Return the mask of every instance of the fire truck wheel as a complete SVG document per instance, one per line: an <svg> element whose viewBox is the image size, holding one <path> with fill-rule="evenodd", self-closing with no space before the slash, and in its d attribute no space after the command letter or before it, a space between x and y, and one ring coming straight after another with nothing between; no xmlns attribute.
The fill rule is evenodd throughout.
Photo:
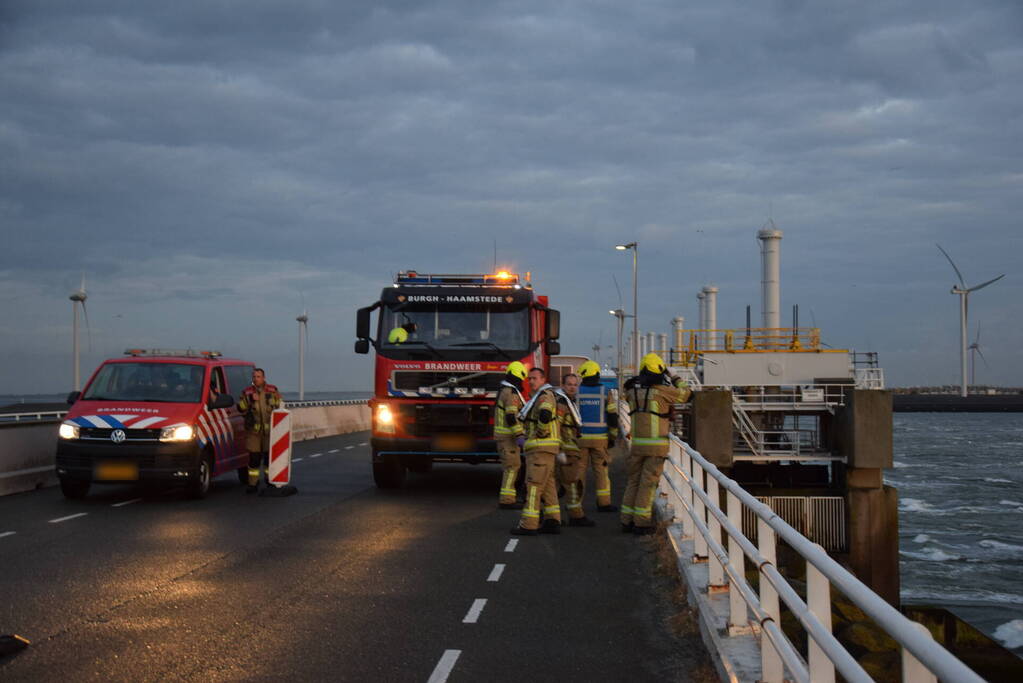
<svg viewBox="0 0 1023 683"><path fill-rule="evenodd" d="M212 467L211 463L212 461L210 453L206 450L200 457L196 474L189 482L187 489L189 497L196 499L200 499L205 498L209 491L211 484Z"/></svg>
<svg viewBox="0 0 1023 683"><path fill-rule="evenodd" d="M80 499L86 496L90 488L90 482L81 480L61 477L60 482L61 489L64 496L69 499Z"/></svg>
<svg viewBox="0 0 1023 683"><path fill-rule="evenodd" d="M373 472L374 480L378 488L389 489L396 489L404 487L406 476L406 468L402 463L395 460L388 460L386 459L382 462L373 462Z"/></svg>

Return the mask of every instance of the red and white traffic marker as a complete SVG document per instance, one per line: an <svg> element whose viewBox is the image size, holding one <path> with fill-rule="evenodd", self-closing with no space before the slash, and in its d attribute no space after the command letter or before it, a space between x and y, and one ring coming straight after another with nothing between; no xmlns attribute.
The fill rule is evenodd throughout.
<svg viewBox="0 0 1023 683"><path fill-rule="evenodd" d="M291 471L292 442L291 436L292 428L292 414L288 411L283 409L273 410L271 418L270 445L268 472L268 478L270 483L275 486L283 486L289 484Z"/></svg>

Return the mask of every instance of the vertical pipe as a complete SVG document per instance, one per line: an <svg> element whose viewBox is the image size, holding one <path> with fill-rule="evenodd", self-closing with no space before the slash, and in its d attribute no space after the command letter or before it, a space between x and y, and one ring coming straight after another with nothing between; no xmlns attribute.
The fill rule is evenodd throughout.
<svg viewBox="0 0 1023 683"><path fill-rule="evenodd" d="M694 546L695 560L708 558L708 545L707 540L697 527L694 531ZM704 471L701 465L695 461L692 461L692 475L693 485L701 490L705 490L704 479ZM698 519L705 524L707 519L706 508L701 497L696 496L693 502L695 512Z"/></svg>
<svg viewBox="0 0 1023 683"><path fill-rule="evenodd" d="M769 640L762 632L761 639L761 654L762 666L761 679L767 683L781 683L784 678L784 669L781 657ZM776 590L761 572L759 582L759 597L762 609L780 628L781 626L779 597ZM776 555L775 532L764 520L758 517L757 521L758 533L758 549L763 558L772 565L776 565Z"/></svg>
<svg viewBox="0 0 1023 683"><path fill-rule="evenodd" d="M623 383L623 372L622 368L623 358L623 351L622 347L623 339L624 314L619 310L616 315L617 321L617 365L616 369L617 375L617 384L618 390L620 393Z"/></svg>
<svg viewBox="0 0 1023 683"><path fill-rule="evenodd" d="M780 242L782 238L782 231L774 228L771 222L772 228L758 230L757 237L761 241L762 261L762 324L764 328L776 329L781 326L780 319Z"/></svg>
<svg viewBox="0 0 1023 683"><path fill-rule="evenodd" d="M830 592L830 581L808 560L806 564L807 588L807 604L810 611L829 633L832 629L832 610ZM810 680L816 683L835 683L835 677L834 664L811 636L808 640L808 669ZM823 552L823 546L815 546Z"/></svg>
<svg viewBox="0 0 1023 683"><path fill-rule="evenodd" d="M638 339L639 335L638 326L638 243L633 242L633 296L634 294L633 309L634 321L633 330L634 338ZM638 345L634 347L634 362L636 375L639 373L640 358Z"/></svg>
<svg viewBox="0 0 1023 683"><path fill-rule="evenodd" d="M729 592L729 620L728 624L730 635L747 630L747 606L737 586L730 585ZM729 537L728 545L729 563L735 569L739 576L745 576L745 554L736 539ZM726 503L728 520L737 530L742 530L742 506L738 498L729 491L726 495Z"/></svg>
<svg viewBox="0 0 1023 683"><path fill-rule="evenodd" d="M683 498L692 510L694 496L691 484L692 459L688 452L683 448L682 455L682 471L686 475L683 479L683 488L682 492ZM683 538L688 539L692 538L695 532L695 525L689 513L682 516Z"/></svg>
<svg viewBox="0 0 1023 683"><path fill-rule="evenodd" d="M709 588L721 588L727 586L722 565L716 554L709 552L709 571L708 578ZM720 502L718 480L708 475L706 487L707 494L711 501L714 509L720 509ZM712 540L721 545L721 526L716 515L708 514L708 526Z"/></svg>
<svg viewBox="0 0 1023 683"><path fill-rule="evenodd" d="M716 299L719 289L715 286L709 285L702 288L705 295L706 325L706 329L711 330L707 333L706 348L710 350L714 350L718 348L716 333L712 331L717 329L716 308Z"/></svg>
<svg viewBox="0 0 1023 683"><path fill-rule="evenodd" d="M935 675L906 649L902 647L902 681L905 683L936 683L937 679ZM929 637L933 637L927 627L922 624L914 622L913 626L922 633L926 633Z"/></svg>
<svg viewBox="0 0 1023 683"><path fill-rule="evenodd" d="M299 399L300 401L304 400L304 346L304 323L300 321L299 326Z"/></svg>

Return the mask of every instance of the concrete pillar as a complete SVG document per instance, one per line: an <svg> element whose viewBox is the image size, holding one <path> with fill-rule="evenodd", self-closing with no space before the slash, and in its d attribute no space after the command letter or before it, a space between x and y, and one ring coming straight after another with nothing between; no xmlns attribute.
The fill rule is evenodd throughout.
<svg viewBox="0 0 1023 683"><path fill-rule="evenodd" d="M692 446L718 468L730 468L733 463L732 391L714 390L712 391L695 391L692 396Z"/></svg>
<svg viewBox="0 0 1023 683"><path fill-rule="evenodd" d="M703 288L704 297L706 330L717 330L716 305L716 298L719 290L716 286L708 285ZM717 335L713 333L708 333L705 344L707 349L714 350L718 349L717 339Z"/></svg>

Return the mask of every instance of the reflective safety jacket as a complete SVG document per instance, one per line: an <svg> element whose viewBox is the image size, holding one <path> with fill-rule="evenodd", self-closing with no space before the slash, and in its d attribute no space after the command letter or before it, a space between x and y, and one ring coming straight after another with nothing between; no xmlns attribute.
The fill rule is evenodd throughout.
<svg viewBox="0 0 1023 683"><path fill-rule="evenodd" d="M251 385L243 391L237 403L238 410L244 416L246 433L246 448L251 452L261 452L269 450L269 445L271 417L273 410L281 407L283 402L276 385L265 384L261 390Z"/></svg>
<svg viewBox="0 0 1023 683"><path fill-rule="evenodd" d="M663 385L642 386L637 382L626 391L631 419L631 451L634 455L666 457L669 445L670 411L672 405L687 401L692 392L682 379L676 379L673 386Z"/></svg>
<svg viewBox="0 0 1023 683"><path fill-rule="evenodd" d="M499 392L495 406L494 425L494 439L515 439L524 434L524 429L522 424L516 416L523 406L523 401L519 392L509 386L502 386Z"/></svg>
<svg viewBox="0 0 1023 683"><path fill-rule="evenodd" d="M566 395L558 393L557 398L557 418L560 424L561 449L566 453L579 452L578 438L580 426L575 417L575 413L567 403L572 400Z"/></svg>
<svg viewBox="0 0 1023 683"><path fill-rule="evenodd" d="M579 409L582 419L581 432L579 440L579 446L601 446L606 445L608 437L618 438L618 425L617 402L611 399L607 387L601 384L593 385L584 384L579 386L578 401Z"/></svg>
<svg viewBox="0 0 1023 683"><path fill-rule="evenodd" d="M530 401L529 409L523 418L525 430L525 442L524 447L526 451L537 451L555 454L561 451L560 423L557 417L557 403L554 390L548 386L542 389L536 397Z"/></svg>

